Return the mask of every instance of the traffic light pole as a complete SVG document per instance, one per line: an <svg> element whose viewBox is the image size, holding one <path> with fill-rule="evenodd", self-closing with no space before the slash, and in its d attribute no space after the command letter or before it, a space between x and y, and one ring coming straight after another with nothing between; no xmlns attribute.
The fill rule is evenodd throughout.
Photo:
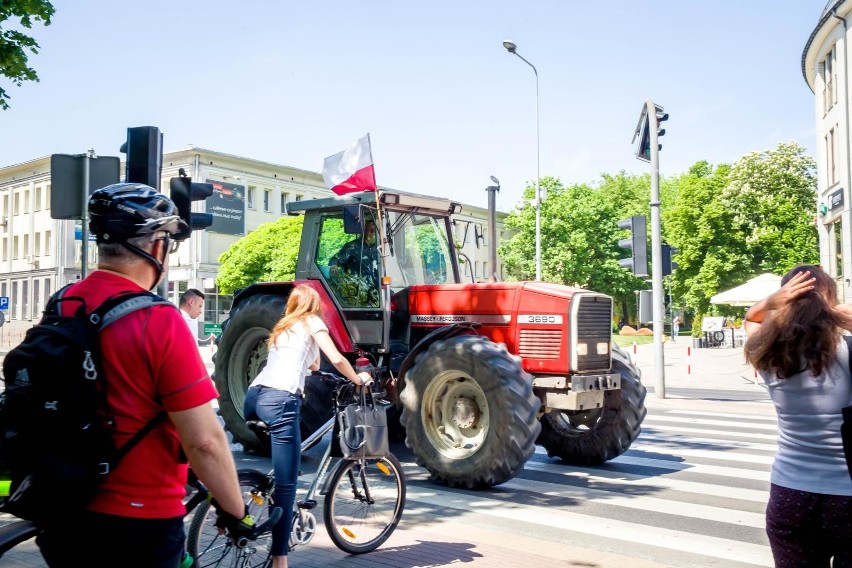
<svg viewBox="0 0 852 568"><path fill-rule="evenodd" d="M655 397L661 399L666 398L665 387L665 375L663 341L664 321L664 295L662 269L662 263L656 260L662 258L659 164L659 150L657 110L653 100L647 99L646 104L650 142L651 185L650 207L651 225L652 267L652 299L653 307L652 312L653 324L655 376Z"/></svg>

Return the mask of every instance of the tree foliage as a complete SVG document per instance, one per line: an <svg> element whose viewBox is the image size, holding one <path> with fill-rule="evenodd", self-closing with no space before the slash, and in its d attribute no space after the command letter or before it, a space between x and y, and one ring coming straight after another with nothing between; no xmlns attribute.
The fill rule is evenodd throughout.
<svg viewBox="0 0 852 568"><path fill-rule="evenodd" d="M699 162L676 180L677 189L670 203L664 203L663 212L664 235L680 251L676 258L679 266L673 277L673 293L681 307L688 308L697 314L718 313L725 315L740 313L743 309L711 305L710 298L718 292L738 285L763 272L782 274L799 263L818 263L818 240L813 221L816 205L816 186L815 163L797 143L780 143L775 149L747 154L731 166L723 165L714 168L705 162Z"/></svg>
<svg viewBox="0 0 852 568"><path fill-rule="evenodd" d="M285 216L274 222L266 223L236 242L219 257L220 267L216 281L222 293L229 294L236 290L257 282L294 281L296 262L298 254L303 217Z"/></svg>
<svg viewBox="0 0 852 568"><path fill-rule="evenodd" d="M37 54L39 46L35 39L21 31L20 28L31 29L34 22L43 22L45 26L49 25L55 10L52 4L46 0L3 0L0 4L0 75L7 77L15 86L20 86L26 81L39 81L37 73L29 64L28 54ZM8 101L10 97L5 89L0 85L0 108L5 110L9 108ZM3 26L8 21L13 21L13 30Z"/></svg>

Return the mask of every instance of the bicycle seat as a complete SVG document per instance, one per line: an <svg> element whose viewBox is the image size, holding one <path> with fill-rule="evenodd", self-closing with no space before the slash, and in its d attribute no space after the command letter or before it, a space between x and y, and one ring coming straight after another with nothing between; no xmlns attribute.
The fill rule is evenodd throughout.
<svg viewBox="0 0 852 568"><path fill-rule="evenodd" d="M267 424L263 421L259 419L246 420L246 426L256 434L260 436L269 436L269 428Z"/></svg>

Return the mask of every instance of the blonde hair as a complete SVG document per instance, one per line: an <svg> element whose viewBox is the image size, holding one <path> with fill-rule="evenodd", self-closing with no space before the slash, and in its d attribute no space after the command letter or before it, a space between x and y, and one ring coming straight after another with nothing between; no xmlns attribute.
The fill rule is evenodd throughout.
<svg viewBox="0 0 852 568"><path fill-rule="evenodd" d="M321 302L319 294L312 288L304 284L300 284L295 287L289 296L283 316L274 326L267 341L268 347L274 347L279 336L283 333L288 331L296 324L303 321L310 316L320 316L321 312Z"/></svg>

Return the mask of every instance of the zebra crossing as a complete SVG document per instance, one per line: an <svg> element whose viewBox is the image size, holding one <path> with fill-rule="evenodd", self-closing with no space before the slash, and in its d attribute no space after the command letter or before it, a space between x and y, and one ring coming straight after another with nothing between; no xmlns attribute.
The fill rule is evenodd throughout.
<svg viewBox="0 0 852 568"><path fill-rule="evenodd" d="M764 511L768 497L770 470L775 450L776 418L769 406L754 412L718 412L712 409L673 408L650 408L639 438L624 455L599 467L572 467L547 456L541 447L520 476L485 493L438 488L413 472L409 485L406 515L420 507L443 507L464 518L466 523L499 528L504 531L645 560L672 567L737 567L774 566L764 529Z"/></svg>

